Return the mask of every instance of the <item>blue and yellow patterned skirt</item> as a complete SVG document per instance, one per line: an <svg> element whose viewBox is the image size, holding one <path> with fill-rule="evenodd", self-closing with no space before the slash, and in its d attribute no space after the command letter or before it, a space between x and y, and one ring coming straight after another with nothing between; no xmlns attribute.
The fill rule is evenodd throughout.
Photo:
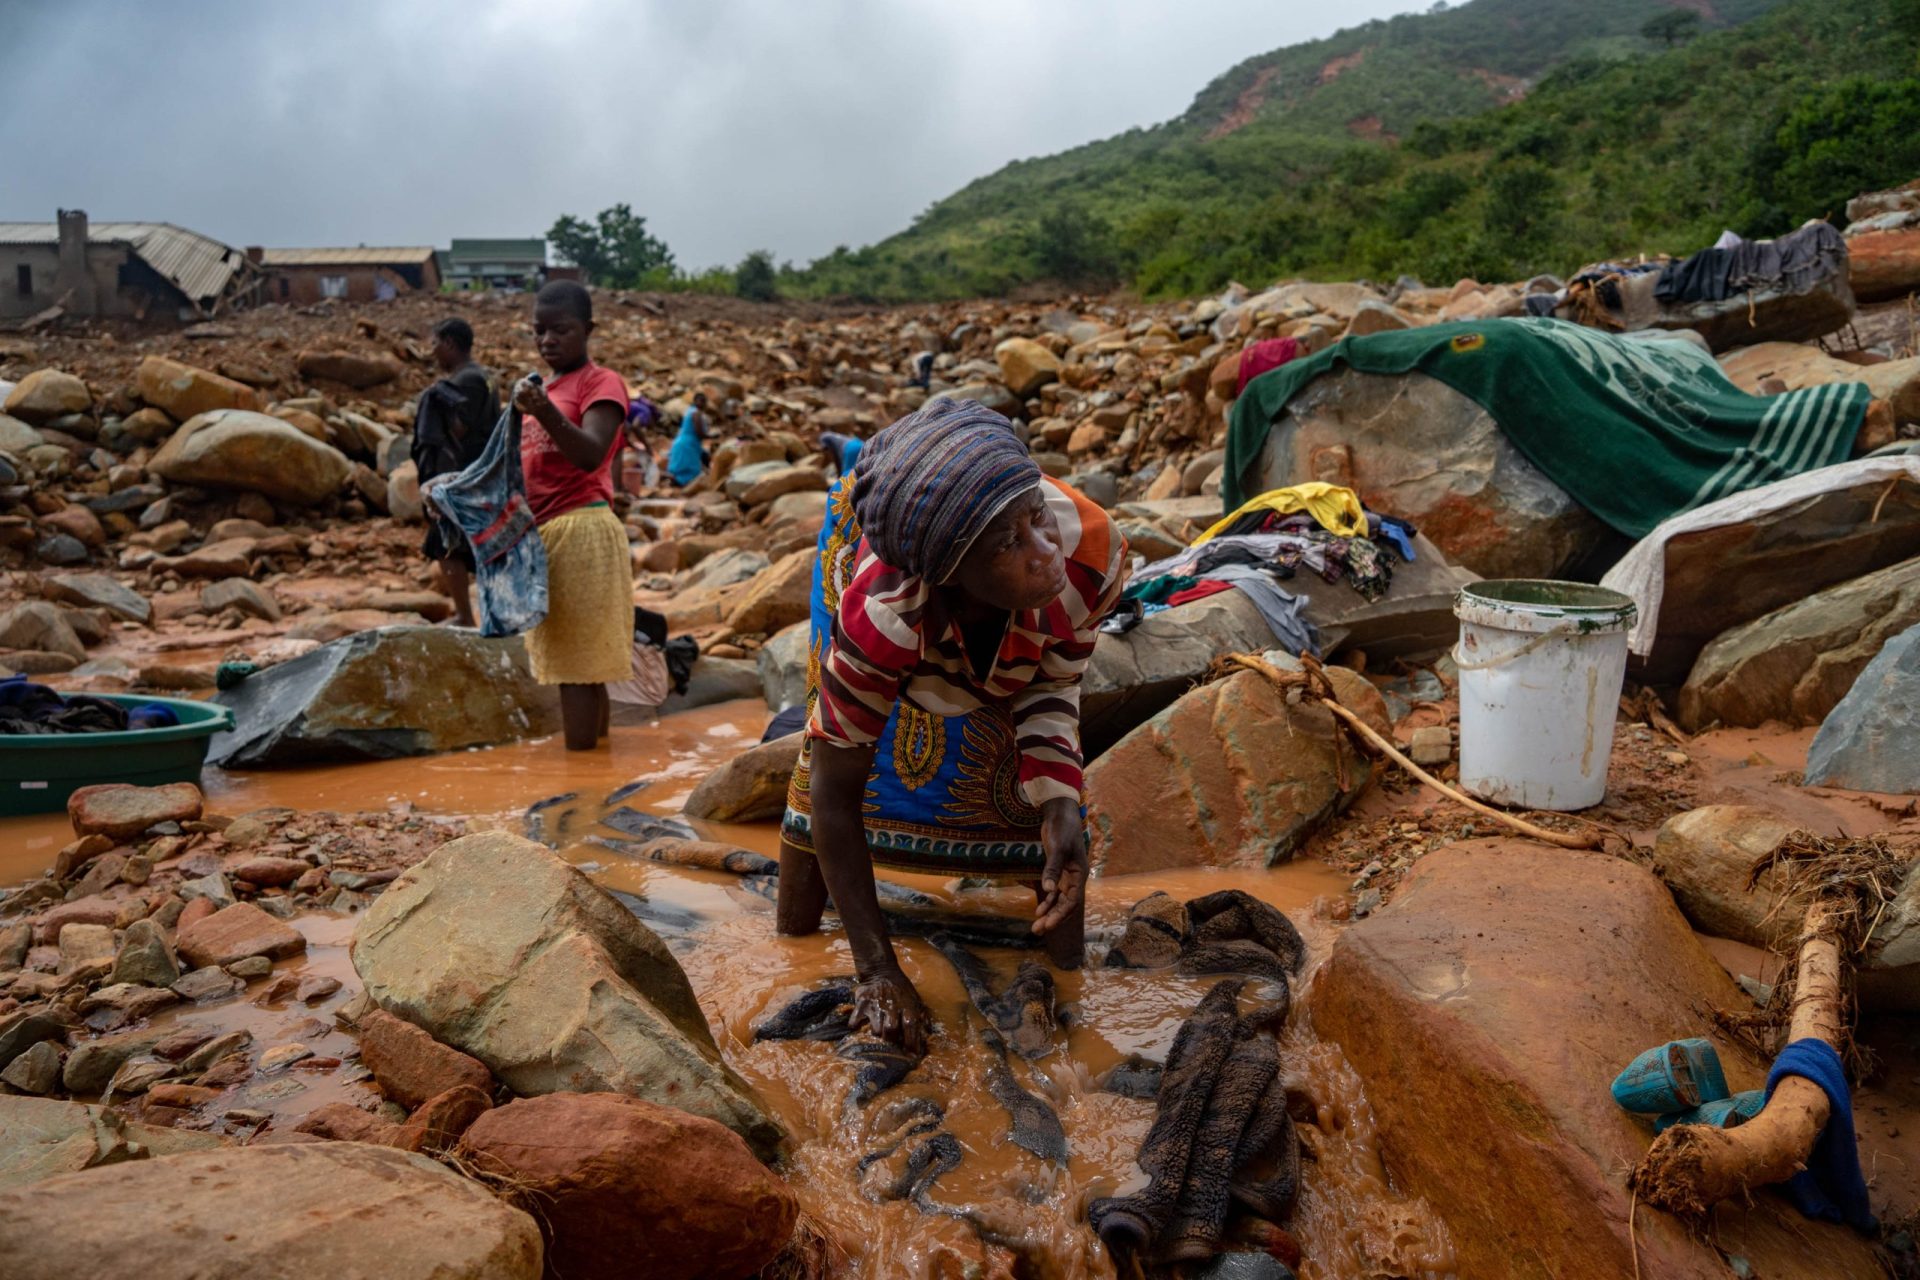
<svg viewBox="0 0 1920 1280"><path fill-rule="evenodd" d="M1026 801L1019 784L1020 755L1012 722L1004 709L987 704L964 716L944 717L917 707L905 692L896 703L877 744L873 769L864 788L862 816L868 850L875 864L932 874L1037 879L1044 862L1040 810ZM851 577L853 554L861 538L851 501L851 486L842 481L830 493L827 522L821 533L812 586L808 689L809 710L817 694L819 671L840 594ZM790 785L781 836L788 842L811 853L813 847L810 785L812 740L804 745Z"/></svg>

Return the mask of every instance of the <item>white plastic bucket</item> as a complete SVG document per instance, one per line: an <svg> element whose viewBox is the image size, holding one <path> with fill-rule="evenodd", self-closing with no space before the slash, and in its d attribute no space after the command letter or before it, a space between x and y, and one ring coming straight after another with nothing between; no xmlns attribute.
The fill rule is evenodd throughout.
<svg viewBox="0 0 1920 1280"><path fill-rule="evenodd" d="M1560 811L1586 808L1602 800L1636 606L1629 597L1605 588L1578 583L1525 579L1481 582L1461 590L1454 606L1462 628L1454 657L1460 669L1460 783L1466 790L1493 803Z"/></svg>

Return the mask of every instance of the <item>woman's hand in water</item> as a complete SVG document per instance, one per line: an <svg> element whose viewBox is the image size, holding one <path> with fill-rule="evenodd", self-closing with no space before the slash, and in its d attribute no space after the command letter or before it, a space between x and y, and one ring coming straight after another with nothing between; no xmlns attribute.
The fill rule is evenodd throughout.
<svg viewBox="0 0 1920 1280"><path fill-rule="evenodd" d="M1042 841L1046 854L1033 932L1042 936L1068 918L1082 904L1088 873L1088 858L1084 820L1077 799L1057 798L1046 801L1042 808Z"/></svg>
<svg viewBox="0 0 1920 1280"><path fill-rule="evenodd" d="M916 1055L925 1054L928 1016L925 1007L915 988L903 972L896 968L884 971L856 985L850 1026L856 1029L864 1025L876 1035Z"/></svg>
<svg viewBox="0 0 1920 1280"><path fill-rule="evenodd" d="M543 422L545 410L551 409L551 403L542 385L529 378L522 378L515 385L512 397L513 406L523 413Z"/></svg>

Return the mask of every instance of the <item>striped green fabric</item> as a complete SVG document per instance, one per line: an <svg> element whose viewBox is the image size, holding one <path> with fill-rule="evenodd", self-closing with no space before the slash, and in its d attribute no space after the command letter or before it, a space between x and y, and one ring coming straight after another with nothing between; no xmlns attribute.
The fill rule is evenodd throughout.
<svg viewBox="0 0 1920 1280"><path fill-rule="evenodd" d="M1619 336L1554 319L1498 319L1439 325L1352 338L1254 379L1233 408L1222 487L1223 510L1233 511L1251 496L1243 487L1267 442L1273 422L1303 387L1338 364L1372 374L1425 373L1477 402L1523 454L1597 517L1628 536L1643 537L1664 519L1721 497L1845 460L1862 424L1871 393L1863 383L1836 383L1772 397L1750 396L1731 383L1713 359L1691 342Z"/></svg>

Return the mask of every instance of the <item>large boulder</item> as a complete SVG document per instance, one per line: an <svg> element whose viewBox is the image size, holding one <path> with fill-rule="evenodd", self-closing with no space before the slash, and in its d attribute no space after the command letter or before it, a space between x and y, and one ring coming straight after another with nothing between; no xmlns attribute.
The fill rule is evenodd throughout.
<svg viewBox="0 0 1920 1280"><path fill-rule="evenodd" d="M249 958L285 959L306 951L306 938L291 925L249 902L236 902L181 926L175 942L180 958L192 967L227 966Z"/></svg>
<svg viewBox="0 0 1920 1280"><path fill-rule="evenodd" d="M1491 415L1469 397L1424 374L1376 375L1340 367L1310 382L1275 420L1264 451L1241 480L1251 494L1319 479L1353 487L1369 508L1410 521L1443 550L1451 561L1487 578L1556 577L1605 539L1606 528L1512 445Z"/></svg>
<svg viewBox="0 0 1920 1280"><path fill-rule="evenodd" d="M1910 627L1887 642L1862 671L1851 688L1827 716L1809 749L1804 777L1805 784L1840 787L1852 790L1902 794L1920 792L1920 626Z"/></svg>
<svg viewBox="0 0 1920 1280"><path fill-rule="evenodd" d="M314 440L280 419L252 411L229 409L200 414L184 423L149 462L149 469L171 482L250 491L294 505L313 505L335 495L350 477L351 467L345 456L329 445Z"/></svg>
<svg viewBox="0 0 1920 1280"><path fill-rule="evenodd" d="M413 1111L449 1090L465 1087L477 1090L485 1097L493 1092L493 1080L485 1065L471 1056L442 1044L420 1028L377 1008L360 1015L353 1028L361 1050L361 1060L388 1098Z"/></svg>
<svg viewBox="0 0 1920 1280"><path fill-rule="evenodd" d="M1313 702L1289 705L1286 693L1259 674L1245 671L1189 692L1093 761L1085 774L1091 862L1096 874L1119 875L1185 866L1263 868L1288 858L1307 836L1356 798L1371 776L1366 760L1335 736L1342 733L1330 711ZM1342 702L1385 734L1391 727L1381 695L1360 676L1342 667L1327 668ZM1278 652L1266 655L1278 668L1300 670L1297 660Z"/></svg>
<svg viewBox="0 0 1920 1280"><path fill-rule="evenodd" d="M518 1095L602 1091L630 1094L714 1119L741 1134L762 1158L772 1157L783 1135L751 1088L724 1064L686 976L662 942L607 893L539 844L493 831L449 842L394 880L361 920L350 950L368 996L382 1008L479 1060Z"/></svg>
<svg viewBox="0 0 1920 1280"><path fill-rule="evenodd" d="M1148 617L1123 635L1100 634L1081 684L1082 746L1091 759L1190 689L1219 657L1231 652L1263 652L1273 646L1273 632L1251 600L1238 591L1228 591Z"/></svg>
<svg viewBox="0 0 1920 1280"><path fill-rule="evenodd" d="M700 781L683 805L683 811L688 817L723 822L752 822L778 819L784 812L789 784L805 734L796 733L752 747L724 763Z"/></svg>
<svg viewBox="0 0 1920 1280"><path fill-rule="evenodd" d="M1765 948L1789 942L1798 934L1804 913L1804 900L1781 903L1774 873L1770 871L1749 889L1752 868L1799 826L1768 810L1746 805L1711 805L1678 814L1663 824L1656 838L1652 868L1671 891L1682 912L1700 931Z"/></svg>
<svg viewBox="0 0 1920 1280"><path fill-rule="evenodd" d="M263 1276L391 1277L395 1280L535 1280L542 1275L542 1243L533 1217L498 1200L487 1189L424 1157L354 1142L254 1146L169 1155L65 1174L0 1193L0 1248L10 1280L68 1280L79 1276L182 1280ZM75 1212L75 1205L111 1206L111 1212Z"/></svg>
<svg viewBox="0 0 1920 1280"><path fill-rule="evenodd" d="M1417 863L1388 907L1342 933L1305 1004L1320 1037L1338 1043L1366 1085L1388 1174L1396 1185L1426 1199L1449 1224L1458 1274L1536 1280L1570 1276L1627 1276L1638 1271L1667 1280L1706 1280L1727 1275L1722 1253L1745 1257L1754 1274L1837 1279L1875 1274L1871 1245L1842 1227L1808 1220L1771 1194L1719 1206L1711 1243L1668 1214L1634 1212L1623 1174L1645 1154L1652 1130L1613 1103L1608 1084L1637 1052L1673 1038L1715 1038L1732 1090L1760 1088L1765 1067L1716 1034L1704 1011L1740 1007L1747 1000L1696 938L1663 886L1645 869L1612 857L1498 839L1467 842L1431 853Z"/></svg>
<svg viewBox="0 0 1920 1280"><path fill-rule="evenodd" d="M670 630L680 632L721 622L741 598L740 586L770 567L768 557L760 552L730 546L704 558L676 580L673 594L663 608Z"/></svg>
<svg viewBox="0 0 1920 1280"><path fill-rule="evenodd" d="M1863 302L1887 301L1908 296L1920 290L1920 222L1891 229L1866 231L1848 236L1850 265L1849 278L1857 299Z"/></svg>
<svg viewBox="0 0 1920 1280"><path fill-rule="evenodd" d="M423 626L388 626L351 635L258 673L215 698L234 713L235 727L214 737L209 760L225 767L262 767L330 760L381 759L419 755L542 736L559 728L556 693L533 681L520 639L483 639L477 633Z"/></svg>
<svg viewBox="0 0 1920 1280"><path fill-rule="evenodd" d="M811 548L794 551L749 580L726 617L727 627L739 634L769 634L809 618L815 551Z"/></svg>
<svg viewBox="0 0 1920 1280"><path fill-rule="evenodd" d="M86 660L86 649L59 606L42 601L28 601L11 606L0 614L0 649L35 651L60 654L77 662Z"/></svg>
<svg viewBox="0 0 1920 1280"><path fill-rule="evenodd" d="M43 447L47 444L46 438L26 422L6 414L0 414L0 451L12 455L16 459L24 461L32 450Z"/></svg>
<svg viewBox="0 0 1920 1280"><path fill-rule="evenodd" d="M801 621L777 631L762 647L756 657L756 666L765 699L770 709L777 711L803 703L806 699L811 626L809 621Z"/></svg>
<svg viewBox="0 0 1920 1280"><path fill-rule="evenodd" d="M296 367L301 377L310 380L321 379L339 382L356 389L363 389L392 381L406 371L399 361L389 355L349 350L324 349L302 351L296 359Z"/></svg>
<svg viewBox="0 0 1920 1280"><path fill-rule="evenodd" d="M39 425L69 414L83 413L91 408L92 397L84 381L75 375L60 370L48 368L31 372L13 386L5 399L4 410L6 414L30 424Z"/></svg>
<svg viewBox="0 0 1920 1280"><path fill-rule="evenodd" d="M1042 387L1059 379L1063 363L1050 349L1029 338L1013 337L1002 342L995 348L994 356L1004 382L1012 393L1023 398L1034 395Z"/></svg>
<svg viewBox="0 0 1920 1280"><path fill-rule="evenodd" d="M740 492L737 499L743 507L750 509L766 504L789 494L808 491L825 492L829 487L826 477L819 469L810 466L786 465L770 471Z"/></svg>
<svg viewBox="0 0 1920 1280"><path fill-rule="evenodd" d="M132 1123L105 1107L54 1100L0 1095L0 1193L49 1178L128 1160L223 1148L227 1140L212 1134Z"/></svg>
<svg viewBox="0 0 1920 1280"><path fill-rule="evenodd" d="M785 1246L797 1219L797 1203L783 1183L760 1165L739 1137L711 1120L621 1094L558 1093L515 1101L481 1116L463 1135L458 1155L480 1174L499 1178L536 1213L547 1239L549 1273L573 1280L618 1280L638 1276L671 1276L679 1280L737 1280L757 1274Z"/></svg>
<svg viewBox="0 0 1920 1280"><path fill-rule="evenodd" d="M42 580L50 599L84 608L101 608L121 620L145 624L151 619L152 610L150 602L138 593L103 574L52 574Z"/></svg>
<svg viewBox="0 0 1920 1280"><path fill-rule="evenodd" d="M1863 366L1829 356L1817 347L1794 343L1763 343L1735 349L1720 357L1719 364L1730 380L1749 394L1770 395L1769 384L1776 383L1790 391L1839 382L1857 382L1867 385L1875 399L1890 401L1900 421L1920 420L1920 356Z"/></svg>
<svg viewBox="0 0 1920 1280"><path fill-rule="evenodd" d="M201 818L205 799L198 786L190 782L174 782L151 787L124 783L104 783L77 788L67 799L67 813L76 836L99 835L118 842L136 837L159 823L184 823Z"/></svg>
<svg viewBox="0 0 1920 1280"><path fill-rule="evenodd" d="M1809 494L1806 476L1782 483L1785 496L1768 502L1752 491L1742 499L1760 509L1729 522L1664 537L1658 530L1604 577L1601 585L1638 596L1649 555L1658 555L1663 566L1659 602L1652 610L1643 599L1642 617L1658 625L1644 658L1640 679L1659 684L1681 684L1704 647L1724 632L1830 587L1920 555L1920 485L1891 482L1890 467L1916 471L1906 460L1875 459L1832 468L1832 479L1810 473L1828 487Z"/></svg>
<svg viewBox="0 0 1920 1280"><path fill-rule="evenodd" d="M252 410L259 407L256 394L251 387L232 379L160 356L146 356L135 371L135 383L140 399L183 422L200 414L222 409Z"/></svg>
<svg viewBox="0 0 1920 1280"><path fill-rule="evenodd" d="M425 506L420 490L417 464L410 459L393 469L387 479L386 505L389 514L396 520L411 523L421 523L425 518Z"/></svg>
<svg viewBox="0 0 1920 1280"><path fill-rule="evenodd" d="M672 693L658 710L663 715L724 702L757 698L762 693L757 663L752 659L734 659L703 655L694 665L685 691Z"/></svg>
<svg viewBox="0 0 1920 1280"><path fill-rule="evenodd" d="M1814 594L1720 635L1700 653L1678 698L1681 725L1696 732L1715 722L1730 726L1754 727L1771 720L1793 725L1818 724L1833 710L1888 639L1920 622L1920 559L1912 559Z"/></svg>

